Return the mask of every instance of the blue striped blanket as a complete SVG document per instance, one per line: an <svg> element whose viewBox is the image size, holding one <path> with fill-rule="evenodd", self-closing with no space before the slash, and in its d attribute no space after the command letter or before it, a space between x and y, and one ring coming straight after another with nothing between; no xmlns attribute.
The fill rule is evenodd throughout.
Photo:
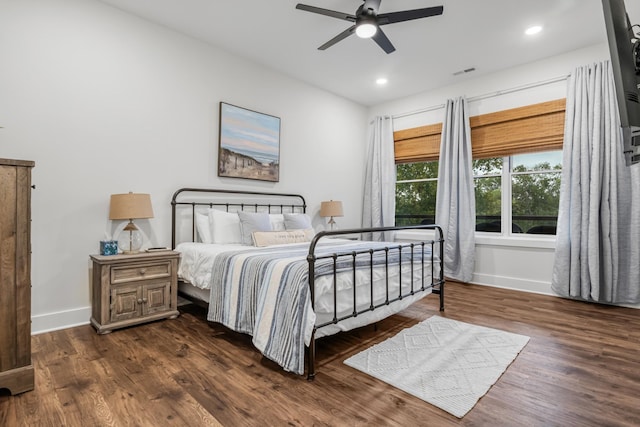
<svg viewBox="0 0 640 427"><path fill-rule="evenodd" d="M252 335L255 347L286 370L302 375L304 371L304 352L315 323L315 316L311 304L308 277L308 243L277 247L225 252L215 257L212 273L209 309L207 317L209 321L220 323L236 331ZM337 242L321 243L316 246L316 257L336 253L347 253L372 248L396 247L398 243L380 242ZM333 258L315 261L315 277L333 273ZM343 271L354 268L352 257L338 258L337 271ZM356 265L369 267L371 261L369 253L356 256ZM385 252L375 252L373 264L377 265L385 263ZM400 263L397 249L388 252L388 263ZM412 253L408 248L402 250L402 262L408 261ZM419 248L415 248L413 259L418 260L423 256ZM425 261L430 256L431 248L425 245Z"/></svg>

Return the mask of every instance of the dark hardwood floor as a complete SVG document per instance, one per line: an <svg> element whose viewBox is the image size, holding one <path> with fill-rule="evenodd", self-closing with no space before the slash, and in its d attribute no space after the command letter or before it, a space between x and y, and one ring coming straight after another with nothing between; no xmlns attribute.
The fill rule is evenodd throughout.
<svg viewBox="0 0 640 427"><path fill-rule="evenodd" d="M431 295L399 314L371 326L318 341L319 372L314 382L285 372L253 349L250 338L206 322L204 309L192 305L182 306L179 319L161 321L120 330L100 337L89 325L34 336L32 340L36 382L35 390L16 396L0 395L0 426L193 426L298 425L485 426L640 426L640 310L584 303L552 297L486 287L447 283L446 312L438 312L438 296ZM434 315L531 336L529 343L498 381L462 420L343 364L344 359L412 325Z"/></svg>

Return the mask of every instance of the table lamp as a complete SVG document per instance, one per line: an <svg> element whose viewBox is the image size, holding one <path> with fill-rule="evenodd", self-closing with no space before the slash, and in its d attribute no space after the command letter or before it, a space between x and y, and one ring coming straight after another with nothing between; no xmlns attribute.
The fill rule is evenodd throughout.
<svg viewBox="0 0 640 427"><path fill-rule="evenodd" d="M143 242L141 233L137 226L133 223L133 219L140 219L153 218L153 213L150 196L149 194L143 194L130 192L125 194L111 194L109 220L129 220L129 222L124 228L118 239L118 244L123 253L130 254L139 252Z"/></svg>
<svg viewBox="0 0 640 427"><path fill-rule="evenodd" d="M330 217L329 223L332 231L335 224L334 217L343 217L343 207L341 201L335 201L331 200L329 201L325 201L321 202L320 215L322 217Z"/></svg>

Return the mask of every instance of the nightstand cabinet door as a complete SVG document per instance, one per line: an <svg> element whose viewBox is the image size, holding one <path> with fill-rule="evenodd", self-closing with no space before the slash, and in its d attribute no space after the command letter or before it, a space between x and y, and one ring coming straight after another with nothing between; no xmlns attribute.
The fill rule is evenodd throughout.
<svg viewBox="0 0 640 427"><path fill-rule="evenodd" d="M158 282L160 283L147 284L142 287L142 299L143 303L142 307L143 311L143 315L149 315L170 310L170 282Z"/></svg>
<svg viewBox="0 0 640 427"><path fill-rule="evenodd" d="M160 319L177 317L177 273L179 254L173 251L106 256L92 255L93 266L92 293L92 312L91 323L99 333L108 333L115 329Z"/></svg>
<svg viewBox="0 0 640 427"><path fill-rule="evenodd" d="M127 285L113 286L111 289L111 322L117 322L171 310L171 281L162 281L157 283L135 282Z"/></svg>
<svg viewBox="0 0 640 427"><path fill-rule="evenodd" d="M118 286L111 287L111 295L110 320L112 323L140 317L142 314L141 306L142 308L141 290L140 286L133 284L134 285Z"/></svg>

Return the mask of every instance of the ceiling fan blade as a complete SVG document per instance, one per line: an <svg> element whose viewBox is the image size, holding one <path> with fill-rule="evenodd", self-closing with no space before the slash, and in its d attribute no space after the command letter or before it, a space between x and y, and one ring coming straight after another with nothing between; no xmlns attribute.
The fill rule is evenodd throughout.
<svg viewBox="0 0 640 427"><path fill-rule="evenodd" d="M377 18L378 25L383 25L400 22L440 15L443 13L443 6L442 6L410 10L387 13L378 15Z"/></svg>
<svg viewBox="0 0 640 427"><path fill-rule="evenodd" d="M378 28L376 32L372 38L387 54L393 53L396 49L388 38L382 30L381 28Z"/></svg>
<svg viewBox="0 0 640 427"><path fill-rule="evenodd" d="M377 10L378 11L380 6L381 0L364 0L364 3L362 9L363 11L372 10L373 14L377 14Z"/></svg>
<svg viewBox="0 0 640 427"><path fill-rule="evenodd" d="M349 36L353 34L355 31L356 26L354 25L339 34L318 48L318 50L324 50L330 47Z"/></svg>
<svg viewBox="0 0 640 427"><path fill-rule="evenodd" d="M332 17L343 20L354 22L356 21L356 16L341 12L320 8L303 4L297 4L296 9L302 10L327 16Z"/></svg>

